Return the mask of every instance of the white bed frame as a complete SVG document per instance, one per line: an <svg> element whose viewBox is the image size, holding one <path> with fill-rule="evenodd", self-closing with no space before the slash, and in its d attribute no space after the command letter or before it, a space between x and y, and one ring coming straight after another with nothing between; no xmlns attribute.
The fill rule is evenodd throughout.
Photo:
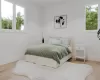
<svg viewBox="0 0 100 80"><path fill-rule="evenodd" d="M73 48L73 42L71 38L65 38L70 40L69 46L71 49L71 51L72 53L68 54L67 56L60 60L60 65L55 61L52 59L42 57L30 55L25 55L25 60L29 62L35 63L41 65L48 65L50 67L54 66L52 67L56 68L58 66L62 65L62 64L72 58L73 58L73 54L74 53Z"/></svg>

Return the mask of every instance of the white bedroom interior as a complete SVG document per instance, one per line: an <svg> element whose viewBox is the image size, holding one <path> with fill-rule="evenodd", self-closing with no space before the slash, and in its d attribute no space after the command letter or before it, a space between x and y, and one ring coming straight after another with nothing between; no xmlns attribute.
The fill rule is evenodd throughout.
<svg viewBox="0 0 100 80"><path fill-rule="evenodd" d="M22 59L28 46L32 45L41 44L42 42L42 38L43 36L46 43L48 39L50 37L71 37L73 41L74 47L75 47L80 44L80 45L84 46L84 47L86 51L86 59L90 61L99 62L100 62L100 41L97 37L97 31L88 31L84 28L86 28L85 19L86 19L85 12L85 6L88 5L93 5L98 4L99 6L97 7L100 7L100 1L98 0L5 0L9 2L10 2L14 5L18 5L24 8L25 10L25 15L24 20L25 18L24 25L24 30L22 31L17 30L13 27L12 30L2 30L2 28L0 28L0 49L1 47L0 54L0 65L2 65L17 61L18 60ZM67 28L61 29L55 29L54 26L54 16L58 16L60 15L67 15ZM98 8L98 29L100 25L100 19L99 21L100 15L100 8ZM2 11L0 8L0 12ZM100 69L98 68L99 70L97 71L100 71ZM0 18L1 20L1 15ZM14 26L15 24L12 25ZM8 9L7 11L9 11ZM13 15L15 15L14 13ZM6 80L5 78L4 80Z"/></svg>

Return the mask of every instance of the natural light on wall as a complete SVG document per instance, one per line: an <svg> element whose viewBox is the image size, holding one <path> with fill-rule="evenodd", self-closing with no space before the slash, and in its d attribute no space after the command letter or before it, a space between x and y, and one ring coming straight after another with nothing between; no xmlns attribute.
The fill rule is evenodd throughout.
<svg viewBox="0 0 100 80"><path fill-rule="evenodd" d="M86 6L86 30L97 30L98 28L98 4L94 5L92 5Z"/></svg>
<svg viewBox="0 0 100 80"><path fill-rule="evenodd" d="M1 0L1 16L0 14L1 18L1 28L4 29L10 29L14 30L12 29L20 30L24 30L24 25L25 17L24 19L25 15L25 9L22 7L12 3L5 0ZM15 15L13 14L16 13ZM14 11L13 12L13 10L14 10ZM14 24L15 24L15 25L14 26Z"/></svg>

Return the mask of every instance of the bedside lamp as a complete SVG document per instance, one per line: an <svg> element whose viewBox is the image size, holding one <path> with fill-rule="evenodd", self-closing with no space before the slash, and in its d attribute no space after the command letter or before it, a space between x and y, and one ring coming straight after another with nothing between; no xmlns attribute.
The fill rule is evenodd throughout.
<svg viewBox="0 0 100 80"><path fill-rule="evenodd" d="M99 38L100 41L100 28L97 33L97 37Z"/></svg>
<svg viewBox="0 0 100 80"><path fill-rule="evenodd" d="M42 43L44 43L44 39L43 32L42 33Z"/></svg>

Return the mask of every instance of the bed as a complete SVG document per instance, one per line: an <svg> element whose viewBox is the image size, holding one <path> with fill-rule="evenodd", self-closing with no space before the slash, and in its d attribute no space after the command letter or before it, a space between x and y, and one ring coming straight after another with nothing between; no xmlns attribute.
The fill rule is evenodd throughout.
<svg viewBox="0 0 100 80"><path fill-rule="evenodd" d="M25 54L25 60L30 62L37 63L42 65L46 65L51 66L55 68L58 67L63 64L63 63L71 58L72 58L72 51L73 53L72 49L71 40L70 38L61 38L55 37L57 38L53 37L49 37L51 38L49 39L47 44L43 43L45 44L34 45L30 46L27 50Z"/></svg>

